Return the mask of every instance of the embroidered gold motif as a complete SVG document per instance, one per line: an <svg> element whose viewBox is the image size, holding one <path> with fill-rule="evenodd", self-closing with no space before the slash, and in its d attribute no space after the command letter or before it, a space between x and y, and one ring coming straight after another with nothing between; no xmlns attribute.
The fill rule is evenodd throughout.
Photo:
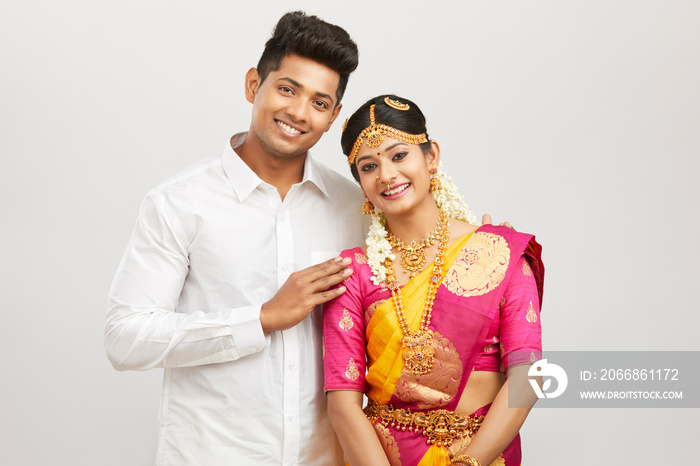
<svg viewBox="0 0 700 466"><path fill-rule="evenodd" d="M467 297L484 295L494 289L503 281L510 259L510 251L507 241L501 236L495 234L483 232L477 232L470 238L465 247L460 252L457 258L444 279L447 289L455 295Z"/></svg>
<svg viewBox="0 0 700 466"><path fill-rule="evenodd" d="M448 339L444 337L438 332L433 332L434 370L421 376L417 376L406 370L401 373L394 392L395 396L406 402L413 403L420 409L429 409L445 406L456 396L463 373L463 364L456 349Z"/></svg>
<svg viewBox="0 0 700 466"><path fill-rule="evenodd" d="M532 274L532 273L531 269L526 260L523 260L523 266L522 271L525 276L531 276Z"/></svg>
<svg viewBox="0 0 700 466"><path fill-rule="evenodd" d="M527 322L532 323L536 323L537 321L537 316L533 308L533 306L532 301L530 301L527 312L526 317Z"/></svg>
<svg viewBox="0 0 700 466"><path fill-rule="evenodd" d="M345 374L347 378L354 381L355 379L356 381L359 376L359 371L355 363L353 358L350 358L348 365L346 368Z"/></svg>
<svg viewBox="0 0 700 466"><path fill-rule="evenodd" d="M401 466L399 447L389 428L378 422L373 425L391 466Z"/></svg>
<svg viewBox="0 0 700 466"><path fill-rule="evenodd" d="M505 297L502 297L499 304L499 309L500 311L505 304Z"/></svg>
<svg viewBox="0 0 700 466"><path fill-rule="evenodd" d="M344 308L343 311L342 316L338 324L341 329L346 331L352 329L354 325L352 318L349 313L348 309Z"/></svg>
<svg viewBox="0 0 700 466"><path fill-rule="evenodd" d="M529 361L530 363L534 363L537 362L537 357L536 357L534 352L531 352L530 358Z"/></svg>
<svg viewBox="0 0 700 466"><path fill-rule="evenodd" d="M358 264L367 264L367 257L362 253L355 253L355 259Z"/></svg>
<svg viewBox="0 0 700 466"><path fill-rule="evenodd" d="M483 353L490 353L495 351L495 345L493 344L489 344L485 346L484 346L482 350Z"/></svg>

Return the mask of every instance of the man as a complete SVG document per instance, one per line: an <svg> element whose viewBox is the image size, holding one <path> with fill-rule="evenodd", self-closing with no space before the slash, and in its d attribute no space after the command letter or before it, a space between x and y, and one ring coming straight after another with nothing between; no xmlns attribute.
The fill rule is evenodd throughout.
<svg viewBox="0 0 700 466"><path fill-rule="evenodd" d="M160 465L340 465L343 457L326 416L322 379L320 317L315 307L343 292L343 287L328 289L350 276L346 263L334 258L340 250L362 244L361 193L352 182L320 165L307 152L333 124L341 108L340 102L350 73L358 66L357 47L344 30L300 11L282 16L256 68L249 70L245 78L246 99L253 104L250 131L233 136L221 157L202 161L159 186L145 197L134 232L112 284L105 333L106 352L114 367L121 370L165 369L162 395L160 437L156 462Z"/></svg>

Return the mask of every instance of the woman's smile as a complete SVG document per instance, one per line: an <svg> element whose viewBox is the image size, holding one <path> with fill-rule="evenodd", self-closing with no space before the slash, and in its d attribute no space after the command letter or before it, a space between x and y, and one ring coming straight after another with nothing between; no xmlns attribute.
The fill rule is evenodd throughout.
<svg viewBox="0 0 700 466"><path fill-rule="evenodd" d="M410 187L411 183L403 183L390 188L389 188L380 194L385 198L390 199L395 199L400 197L404 195L407 189Z"/></svg>

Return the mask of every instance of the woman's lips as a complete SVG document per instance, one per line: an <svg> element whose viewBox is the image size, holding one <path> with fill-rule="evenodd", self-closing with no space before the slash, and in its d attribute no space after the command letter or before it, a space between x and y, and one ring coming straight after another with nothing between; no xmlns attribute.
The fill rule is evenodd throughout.
<svg viewBox="0 0 700 466"><path fill-rule="evenodd" d="M398 185L397 185L390 188L381 193L383 197L391 199L399 197L410 187L410 183L403 183Z"/></svg>

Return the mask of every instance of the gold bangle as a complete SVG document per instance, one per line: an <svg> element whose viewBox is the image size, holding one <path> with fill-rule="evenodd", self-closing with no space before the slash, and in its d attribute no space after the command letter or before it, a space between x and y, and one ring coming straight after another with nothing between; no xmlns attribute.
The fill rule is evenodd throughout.
<svg viewBox="0 0 700 466"><path fill-rule="evenodd" d="M451 459L452 463L450 464L454 465L457 462L461 462L465 463L470 466L482 466L480 462L474 458L468 455L458 455Z"/></svg>

